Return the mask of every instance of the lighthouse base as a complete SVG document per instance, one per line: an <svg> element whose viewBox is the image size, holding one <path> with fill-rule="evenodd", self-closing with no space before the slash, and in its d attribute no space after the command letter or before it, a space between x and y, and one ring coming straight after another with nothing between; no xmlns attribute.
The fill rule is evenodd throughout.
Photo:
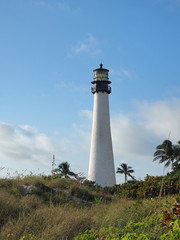
<svg viewBox="0 0 180 240"><path fill-rule="evenodd" d="M94 181L99 185L103 187L106 186L112 186L116 184L115 175L114 160L113 155L111 135L110 127L109 106L109 102L108 93L104 92L96 92L94 95L94 100L93 123L92 132L91 145L90 154L89 169L88 180Z"/></svg>

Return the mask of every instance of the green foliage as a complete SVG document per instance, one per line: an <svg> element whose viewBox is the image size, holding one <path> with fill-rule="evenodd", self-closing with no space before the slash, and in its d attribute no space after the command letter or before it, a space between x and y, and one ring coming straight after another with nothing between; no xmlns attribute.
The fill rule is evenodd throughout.
<svg viewBox="0 0 180 240"><path fill-rule="evenodd" d="M67 162L63 162L57 166L59 167L55 169L54 172L55 173L61 176L62 177L66 178L70 178L70 176L71 176L75 177L76 175L75 173L70 170L70 164Z"/></svg>
<svg viewBox="0 0 180 240"><path fill-rule="evenodd" d="M4 189L10 193L14 195L19 196L21 195L21 188L18 181L13 179L0 179L0 189Z"/></svg>
<svg viewBox="0 0 180 240"><path fill-rule="evenodd" d="M99 229L95 229L93 228L89 230L87 230L82 234L81 234L74 239L77 240L90 240L102 239L112 240L110 239L119 240L117 239L126 240L158 240L156 239L165 240L176 240L180 239L180 230L179 226L180 220L177 220L171 224L172 228L168 231L167 227L165 228L162 227L162 222L161 215L159 215L153 214L152 216L141 219L142 220L138 222L132 221L128 222L126 226L124 228L120 228L111 226L107 227L103 227Z"/></svg>
<svg viewBox="0 0 180 240"><path fill-rule="evenodd" d="M75 180L62 178L50 179L38 176L27 177L22 179L0 179L0 239L5 240L36 240L79 239L103 239L101 240L109 239L156 240L174 240L179 239L179 227L180 221L177 216L173 216L170 226L163 225L163 212L167 211L173 214L172 209L180 195L175 195L164 197L168 194L178 193L179 179L175 175L171 174L163 179L162 199L156 198L159 194L162 181L162 177L157 177L147 176L144 181L131 181L126 184L103 188L92 183L79 185ZM31 187L32 193L25 196L23 193L23 183ZM86 200L85 204L82 200ZM91 202L91 204L86 203Z"/></svg>
<svg viewBox="0 0 180 240"><path fill-rule="evenodd" d="M98 231L94 229L90 229L92 230L86 230L85 233L84 233L79 236L75 237L75 240L94 240L98 238Z"/></svg>
<svg viewBox="0 0 180 240"><path fill-rule="evenodd" d="M18 240L37 240L37 238L32 234L25 234L25 235L19 238ZM8 234L7 236L7 240L14 240L14 236L15 238L14 234Z"/></svg>
<svg viewBox="0 0 180 240"><path fill-rule="evenodd" d="M88 191L84 189L79 187L73 186L71 190L71 195L75 197L79 198L86 201L94 201L95 198L93 194Z"/></svg>
<svg viewBox="0 0 180 240"><path fill-rule="evenodd" d="M135 178L130 174L134 172L134 171L130 165L129 167L126 163L122 163L120 166L120 168L117 168L117 173L124 174L125 176L125 183L127 183L127 176L131 177L133 179Z"/></svg>
<svg viewBox="0 0 180 240"><path fill-rule="evenodd" d="M43 199L42 199L35 195L28 195L23 197L22 197L20 201L20 203L23 209L23 211L28 212L30 212L39 208L43 206L44 206L44 202Z"/></svg>
<svg viewBox="0 0 180 240"><path fill-rule="evenodd" d="M1 191L0 198L0 227L2 226L10 220L13 219L18 219L19 215L23 210L19 204L19 199L13 195L5 191Z"/></svg>
<svg viewBox="0 0 180 240"><path fill-rule="evenodd" d="M59 189L64 190L70 188L70 187L74 182L73 180L69 179L59 178L55 178L55 180L54 178L52 182L51 180L48 184L49 187L51 188L55 188L61 190Z"/></svg>
<svg viewBox="0 0 180 240"><path fill-rule="evenodd" d="M165 177L159 176L156 177L147 175L144 181L141 180L137 181L127 182L126 184L118 185L115 186L110 188L104 188L104 190L107 194L107 192L122 196L120 197L125 197L133 199L137 199L152 198L158 197L162 186L162 195L164 196L170 194L175 194L179 193L180 186L179 183L179 176L176 176L176 174L172 175L169 175Z"/></svg>
<svg viewBox="0 0 180 240"><path fill-rule="evenodd" d="M11 179L0 179L0 188L7 188L5 189L10 188L13 186L13 180Z"/></svg>
<svg viewBox="0 0 180 240"><path fill-rule="evenodd" d="M160 240L168 240L166 239L171 240L176 240L180 239L180 221L178 220L176 220L171 226L172 230L170 230L166 233L160 236Z"/></svg>
<svg viewBox="0 0 180 240"><path fill-rule="evenodd" d="M80 236L75 237L75 240L90 240L105 239L118 240L119 238L119 237L118 233L114 227L111 226L107 228L103 227L99 229L101 230L97 230L93 228L89 230L86 230L84 234L78 235Z"/></svg>
<svg viewBox="0 0 180 240"><path fill-rule="evenodd" d="M70 203L70 199L66 193L62 192L58 192L58 193L52 195L52 203L55 205L65 205L69 203Z"/></svg>
<svg viewBox="0 0 180 240"><path fill-rule="evenodd" d="M103 197L95 197L95 202L96 204L100 204L103 203Z"/></svg>
<svg viewBox="0 0 180 240"><path fill-rule="evenodd" d="M42 184L46 184L49 180L45 178L43 177L45 176L25 176L25 177L17 181L16 179L12 180L14 181L16 180L19 184L34 185L35 185L39 182L44 183Z"/></svg>
<svg viewBox="0 0 180 240"><path fill-rule="evenodd" d="M179 168L180 149L180 141L175 145L169 140L164 140L162 144L158 145L156 148L156 152L154 153L154 157L153 161L159 161L159 163L164 163L164 166L167 167L170 165L171 165L173 171L175 171L175 168Z"/></svg>

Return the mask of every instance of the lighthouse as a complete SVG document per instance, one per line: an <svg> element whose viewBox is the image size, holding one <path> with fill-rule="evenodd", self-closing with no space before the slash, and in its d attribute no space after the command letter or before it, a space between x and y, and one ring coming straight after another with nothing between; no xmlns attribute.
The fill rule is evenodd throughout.
<svg viewBox="0 0 180 240"><path fill-rule="evenodd" d="M115 175L114 161L113 154L111 134L110 124L109 103L109 95L111 92L111 87L108 85L112 83L109 81L108 74L109 70L104 68L102 64L100 64L100 68L94 70L94 81L90 82L95 85L91 89L91 91L94 95L93 123L92 130L91 145L90 152L89 167L88 180L94 181L99 185L103 187L106 186L112 186L116 184Z"/></svg>

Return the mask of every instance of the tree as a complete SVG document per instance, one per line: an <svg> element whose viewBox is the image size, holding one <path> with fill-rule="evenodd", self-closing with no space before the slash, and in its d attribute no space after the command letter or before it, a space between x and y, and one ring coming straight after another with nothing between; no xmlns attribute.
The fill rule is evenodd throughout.
<svg viewBox="0 0 180 240"><path fill-rule="evenodd" d="M159 163L164 163L165 165L163 166L168 167L170 164L173 170L174 170L174 163L178 161L179 161L180 157L180 140L177 145L173 145L171 141L169 140L164 140L162 144L157 146L156 148L156 152L154 153L154 157L153 161L155 161L159 160Z"/></svg>
<svg viewBox="0 0 180 240"><path fill-rule="evenodd" d="M120 166L120 168L117 168L117 172L116 173L124 174L125 176L125 183L127 183L127 176L131 177L133 179L135 178L130 174L134 172L134 171L130 165L129 167L126 163L122 163Z"/></svg>
<svg viewBox="0 0 180 240"><path fill-rule="evenodd" d="M70 164L67 162L63 162L57 166L59 167L55 169L54 172L65 178L70 178L70 176L74 176L75 178L76 174L70 170Z"/></svg>
<svg viewBox="0 0 180 240"><path fill-rule="evenodd" d="M174 153L175 161L174 161L172 170L174 170L171 172L175 173L179 171L180 171L180 142L179 140L175 146L174 144Z"/></svg>
<svg viewBox="0 0 180 240"><path fill-rule="evenodd" d="M174 154L175 160L174 165L176 165L176 166L180 164L180 142L179 140L175 146L174 144Z"/></svg>
<svg viewBox="0 0 180 240"><path fill-rule="evenodd" d="M75 177L76 180L79 185L82 185L86 179L86 177L82 174L84 173L79 172L81 173L76 174Z"/></svg>
<svg viewBox="0 0 180 240"><path fill-rule="evenodd" d="M174 164L174 167L172 173L176 173L176 172L180 171L180 161L176 161Z"/></svg>

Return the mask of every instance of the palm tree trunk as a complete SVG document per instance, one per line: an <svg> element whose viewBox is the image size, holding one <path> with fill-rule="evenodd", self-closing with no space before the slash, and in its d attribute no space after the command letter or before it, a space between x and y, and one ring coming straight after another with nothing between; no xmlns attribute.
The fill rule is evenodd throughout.
<svg viewBox="0 0 180 240"><path fill-rule="evenodd" d="M173 159L171 160L172 164L172 169L174 173L174 166Z"/></svg>
<svg viewBox="0 0 180 240"><path fill-rule="evenodd" d="M125 185L127 182L127 174L125 174Z"/></svg>

